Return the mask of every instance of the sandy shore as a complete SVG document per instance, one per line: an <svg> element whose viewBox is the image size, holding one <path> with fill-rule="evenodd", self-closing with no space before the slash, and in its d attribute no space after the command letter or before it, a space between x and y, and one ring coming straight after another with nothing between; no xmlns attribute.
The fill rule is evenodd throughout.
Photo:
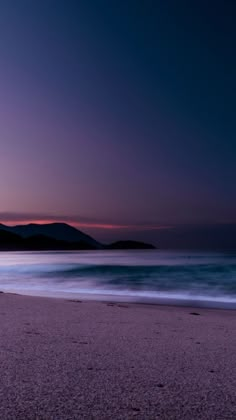
<svg viewBox="0 0 236 420"><path fill-rule="evenodd" d="M81 302L58 299L27 297L18 295L0 294L0 419L40 420L99 419L200 419L236 419L235 393L236 387L236 311L197 309L146 305L124 304L111 304L100 302Z"/></svg>

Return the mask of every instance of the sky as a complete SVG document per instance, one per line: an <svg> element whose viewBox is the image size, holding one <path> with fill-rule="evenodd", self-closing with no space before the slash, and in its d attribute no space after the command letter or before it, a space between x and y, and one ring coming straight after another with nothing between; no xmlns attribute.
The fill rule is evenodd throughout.
<svg viewBox="0 0 236 420"><path fill-rule="evenodd" d="M49 221L65 221L93 234L99 240L125 237L133 232L140 240L150 232L155 236L161 230L182 225L219 224L236 223L236 94L236 25L236 3L232 0L213 1L137 0L66 0L0 0L0 222L11 224Z"/></svg>

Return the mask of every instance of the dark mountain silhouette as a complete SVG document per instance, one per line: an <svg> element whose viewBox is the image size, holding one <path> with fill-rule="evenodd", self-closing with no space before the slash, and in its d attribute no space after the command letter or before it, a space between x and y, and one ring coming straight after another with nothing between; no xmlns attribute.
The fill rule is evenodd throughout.
<svg viewBox="0 0 236 420"><path fill-rule="evenodd" d="M56 239L42 235L36 235L24 238L19 235L4 230L0 230L0 250L5 251L21 251L25 250L29 251L52 250L87 250L98 249L89 244L83 241L77 242L70 242Z"/></svg>
<svg viewBox="0 0 236 420"><path fill-rule="evenodd" d="M39 249L40 245L44 249L116 249L153 249L154 247L148 244L149 240L157 241L158 249L189 250L214 250L225 251L236 250L236 223L232 224L188 226L178 226L151 232L142 232L144 238L147 243L139 242L139 233L133 232L132 236L135 241L130 241L122 240L105 246L86 234L71 226L64 223L53 223L41 225L36 224L22 225L11 227L0 224L0 249ZM33 238L23 243L21 239ZM6 235L6 232L14 236Z"/></svg>
<svg viewBox="0 0 236 420"><path fill-rule="evenodd" d="M23 242L26 249L33 250L44 250L57 249L61 249L66 245L65 241L61 241L53 238L48 237L44 235L35 235L26 238L22 238L22 242Z"/></svg>
<svg viewBox="0 0 236 420"><path fill-rule="evenodd" d="M0 230L0 250L14 250L21 249L22 242L22 238L18 235L4 230Z"/></svg>
<svg viewBox="0 0 236 420"><path fill-rule="evenodd" d="M137 241L125 240L127 241L118 241L111 244L106 247L107 249L116 250L126 250L151 249L155 249L155 247L153 245Z"/></svg>
<svg viewBox="0 0 236 420"><path fill-rule="evenodd" d="M44 235L35 235L26 238L22 238L23 244L24 249L31 250L87 250L98 249L87 243L83 241L77 242L70 242L62 240L55 239Z"/></svg>
<svg viewBox="0 0 236 420"><path fill-rule="evenodd" d="M107 246L101 244L88 235L64 223L53 223L41 225L37 224L22 225L11 227L0 224L0 250L57 250L80 250L117 249L155 249L152 245L134 241L119 241Z"/></svg>
<svg viewBox="0 0 236 420"><path fill-rule="evenodd" d="M101 249L102 245L97 241L90 236L71 226L67 224L63 223L52 223L50 224L34 224L22 225L11 227L0 224L0 230L3 230L17 234L24 238L29 238L33 236L43 236L57 240L69 242L74 243L83 243L87 248L92 249Z"/></svg>

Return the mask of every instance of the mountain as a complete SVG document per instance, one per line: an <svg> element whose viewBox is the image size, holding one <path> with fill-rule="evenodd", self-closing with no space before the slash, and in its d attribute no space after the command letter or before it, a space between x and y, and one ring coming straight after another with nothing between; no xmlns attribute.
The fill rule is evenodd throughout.
<svg viewBox="0 0 236 420"><path fill-rule="evenodd" d="M20 225L11 227L0 224L0 230L7 231L19 235L23 238L29 238L33 236L43 236L48 238L52 238L56 240L69 242L70 243L81 243L89 249L100 249L104 246L98 242L90 236L71 226L67 224L63 223L53 223L49 224L36 224Z"/></svg>
<svg viewBox="0 0 236 420"><path fill-rule="evenodd" d="M3 250L79 250L89 250L108 249L112 250L151 249L155 249L154 246L146 243L135 241L121 241L115 242L109 245L105 246L95 240L90 236L65 223L53 223L51 224L32 224L15 226L11 227L0 224L0 249Z"/></svg>
<svg viewBox="0 0 236 420"><path fill-rule="evenodd" d="M125 240L123 241L118 241L111 244L106 247L107 249L116 250L139 250L144 249L142 250L149 249L155 249L155 246L145 243L137 241Z"/></svg>
<svg viewBox="0 0 236 420"><path fill-rule="evenodd" d="M130 249L154 249L154 246L149 245L149 241L157 244L159 249L188 250L207 250L226 251L236 250L236 224L218 224L191 226L177 226L155 231L142 232L144 242L139 242L140 232L132 232L133 241L127 241L121 237L122 240L110 244L105 246L94 239L90 236L71 226L64 223L52 223L43 225L35 224L22 225L11 227L0 224L0 249L37 249L40 242L43 249L109 249L113 250ZM21 242L21 239L33 238L28 242ZM6 232L17 235L15 236L6 235ZM59 243L54 241L63 241Z"/></svg>
<svg viewBox="0 0 236 420"><path fill-rule="evenodd" d="M22 242L22 238L18 235L4 230L0 230L0 250L12 250L21 249Z"/></svg>
<svg viewBox="0 0 236 420"><path fill-rule="evenodd" d="M70 242L56 239L42 235L36 235L24 238L19 235L0 229L0 251L21 251L25 250L29 251L56 250L91 250L96 249L92 245L87 243L83 241L77 242Z"/></svg>
<svg viewBox="0 0 236 420"><path fill-rule="evenodd" d="M42 235L36 235L25 238L22 238L22 245L24 249L29 250L89 250L98 249L96 248L95 248L91 245L87 243L82 241L78 242L70 242L56 239Z"/></svg>

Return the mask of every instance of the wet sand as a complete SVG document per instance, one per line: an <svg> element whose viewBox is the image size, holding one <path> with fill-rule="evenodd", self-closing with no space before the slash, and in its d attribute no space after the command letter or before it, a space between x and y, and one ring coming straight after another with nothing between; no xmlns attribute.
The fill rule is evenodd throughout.
<svg viewBox="0 0 236 420"><path fill-rule="evenodd" d="M6 294L0 294L0 420L16 420L123 419L156 419L221 420L236 419L236 312L228 310L198 309L149 305L123 304L29 297Z"/></svg>

